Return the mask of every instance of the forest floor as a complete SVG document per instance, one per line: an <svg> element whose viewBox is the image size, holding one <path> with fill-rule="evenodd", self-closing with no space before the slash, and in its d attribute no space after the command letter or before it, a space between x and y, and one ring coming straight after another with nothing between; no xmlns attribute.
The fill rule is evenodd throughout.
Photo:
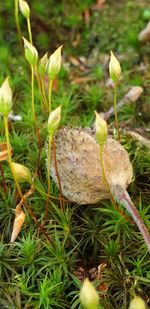
<svg viewBox="0 0 150 309"><path fill-rule="evenodd" d="M51 199L49 203L49 209L48 220L44 230L53 243L48 241L44 234L38 228L29 212L24 208L26 218L19 235L14 243L10 243L16 205L19 200L7 161L2 161L0 167L4 174L4 184L1 175L0 203L0 308L18 309L23 308L69 308L73 309L82 308L79 299L79 291L84 278L88 277L99 291L101 308L106 309L123 309L128 308L130 300L134 294L140 295L150 307L150 261L146 246L137 227L129 222L114 208L110 201L103 201L95 205L73 205L65 200L63 213L59 201L59 193L55 184L51 182ZM136 0L104 1L94 1L90 0L60 1L33 0L29 2L31 9L31 24L34 44L39 52L41 58L48 50L49 56L58 46L63 45L62 54L62 67L52 94L52 109L62 104L62 114L61 125L88 127L92 126L95 116L94 111L105 112L113 105L113 90L109 75L108 66L111 50L115 53L121 65L122 75L118 88L117 101L121 100L133 86L139 86L143 88L143 92L137 101L123 106L118 114L119 123L121 131L121 142L129 154L134 170L134 178L128 189L131 197L150 232L150 148L145 145L125 132L130 131L135 132L148 139L150 134L150 43L141 43L138 38L139 33L147 24L150 18L150 8L149 1ZM1 16L0 25L0 86L8 75L13 94L13 113L22 117L22 121L9 121L10 140L13 151L13 161L20 163L28 167L33 174L35 173L38 151L31 110L30 68L20 47L15 23L13 1L8 0L0 9ZM40 129L41 143L40 176L35 179L36 185L40 191L47 192L46 158L47 122L48 114L43 111L39 92L36 84L35 100L36 104L37 125ZM44 221L46 200L45 195L35 191L27 200L30 207L34 212L40 224ZM28 39L25 18L19 13L20 24L22 35ZM113 115L108 121L109 132L115 135L115 123ZM2 117L0 123L0 143L6 142ZM23 194L27 193L30 188L26 183L21 185ZM48 80L45 76L45 86L47 90Z"/></svg>

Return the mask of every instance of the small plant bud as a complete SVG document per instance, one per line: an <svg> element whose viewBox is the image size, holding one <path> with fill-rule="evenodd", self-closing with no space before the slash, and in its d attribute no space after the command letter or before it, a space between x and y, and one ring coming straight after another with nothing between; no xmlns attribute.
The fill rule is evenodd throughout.
<svg viewBox="0 0 150 309"><path fill-rule="evenodd" d="M109 64L109 68L110 78L114 81L112 82L117 83L119 81L121 73L121 69L120 64L116 57L114 55L112 51L111 50L111 55Z"/></svg>
<svg viewBox="0 0 150 309"><path fill-rule="evenodd" d="M24 42L25 56L26 60L28 61L30 65L34 65L37 64L38 58L38 53L35 47L27 40L23 37L22 37Z"/></svg>
<svg viewBox="0 0 150 309"><path fill-rule="evenodd" d="M40 75L40 76L44 76L44 75L46 71L46 66L48 61L48 57L47 52L39 61L38 67L38 71Z"/></svg>
<svg viewBox="0 0 150 309"><path fill-rule="evenodd" d="M0 113L4 116L8 116L12 108L12 93L9 83L9 78L7 77L0 88Z"/></svg>
<svg viewBox="0 0 150 309"><path fill-rule="evenodd" d="M99 296L96 290L92 284L88 279L85 279L83 283L83 285L80 292L80 298L81 304L85 307L83 308L90 309L98 309L99 303Z"/></svg>
<svg viewBox="0 0 150 309"><path fill-rule="evenodd" d="M57 129L59 125L61 117L61 106L57 107L54 111L53 110L50 114L48 121L48 131L49 135L53 135Z"/></svg>
<svg viewBox="0 0 150 309"><path fill-rule="evenodd" d="M61 66L61 52L62 46L60 46L49 58L47 65L47 73L49 77L49 79L54 80L58 74L60 70Z"/></svg>
<svg viewBox="0 0 150 309"><path fill-rule="evenodd" d="M106 142L108 134L107 124L105 120L96 112L95 111L96 117L95 125L96 133L96 138L99 145L103 145Z"/></svg>
<svg viewBox="0 0 150 309"><path fill-rule="evenodd" d="M19 0L19 7L21 12L24 17L28 19L30 16L30 10L29 6L27 2L23 0Z"/></svg>
<svg viewBox="0 0 150 309"><path fill-rule="evenodd" d="M32 182L32 177L29 169L23 165L18 163L12 162L12 166L16 177L18 182L27 182L31 184Z"/></svg>
<svg viewBox="0 0 150 309"><path fill-rule="evenodd" d="M137 296L135 296L130 303L129 308L130 309L146 309L147 308L146 304L141 297Z"/></svg>

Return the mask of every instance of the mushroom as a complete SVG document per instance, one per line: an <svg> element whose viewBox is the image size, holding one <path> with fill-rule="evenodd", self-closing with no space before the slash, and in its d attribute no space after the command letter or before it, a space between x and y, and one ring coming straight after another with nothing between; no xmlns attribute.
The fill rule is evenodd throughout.
<svg viewBox="0 0 150 309"><path fill-rule="evenodd" d="M90 129L82 129L63 127L57 131L55 138L56 152L57 168L61 183L62 193L67 199L78 204L94 204L104 199L109 199L110 195L103 181L99 155L99 146L96 140L95 133ZM121 144L109 137L103 147L103 164L107 181L114 199L125 207L137 225L150 251L150 236L147 229L136 208L132 202L128 193L126 190L128 186L131 182L133 177L133 169L127 152ZM55 167L54 153L51 162L51 176L58 187L58 179Z"/></svg>

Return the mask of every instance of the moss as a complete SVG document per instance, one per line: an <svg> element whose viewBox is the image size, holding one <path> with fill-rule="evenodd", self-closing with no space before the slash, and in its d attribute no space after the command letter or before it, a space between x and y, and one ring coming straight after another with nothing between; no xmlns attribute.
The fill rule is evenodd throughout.
<svg viewBox="0 0 150 309"><path fill-rule="evenodd" d="M149 256L141 236L136 227L124 219L113 207L110 202L106 201L94 206L75 206L66 201L63 215L60 208L58 189L51 183L51 201L49 207L49 219L45 227L45 231L53 241L53 245L49 244L25 208L26 219L16 243L9 244L15 209L18 199L7 162L2 162L7 190L6 195L1 185L0 216L1 243L0 248L0 308L18 308L22 307L39 308L81 308L78 298L78 294L81 283L79 279L87 276L94 281L100 294L100 301L103 308L127 309L130 301L130 294L135 292L147 301L149 300L150 268ZM118 100L122 98L128 90L129 86L138 85L144 87L144 93L137 103L124 106L118 115L121 126L132 129L139 127L148 135L150 115L149 111L150 89L149 91L150 50L148 44L138 44L138 33L148 23L146 18L149 1L137 0L107 1L100 11L96 11L92 6L96 2L91 0L59 1L43 1L33 0L29 2L32 9L31 14L31 20L34 42L41 57L47 50L52 53L59 44L64 44L64 52L63 67L60 72L57 91L53 93L52 100L53 109L62 103L62 125L81 126L85 127L92 125L94 118L94 110L103 112L108 110L113 102L113 92L105 85L108 78L108 58L111 49L115 52L120 61L122 69L122 77L118 89ZM47 133L47 113L43 112L39 92L36 84L36 105L37 123L40 129L41 139L41 145L40 178L35 174L37 159L37 147L32 118L31 107L30 71L19 46L13 11L13 1L7 0L0 8L1 17L0 24L0 35L1 39L0 54L0 82L9 74L11 86L13 90L14 113L22 115L22 121L10 124L10 138L13 151L13 160L29 167L35 178L35 182L40 192L47 191L47 181L45 163L46 155L45 144ZM130 138L123 135L122 142L129 153L134 169L135 178L129 188L130 194L147 226L150 230L149 181L150 177L149 150L138 144ZM29 205L34 211L40 223L43 222L45 211L45 195L35 191L28 200ZM19 14L20 23L23 35L27 37L26 20ZM70 55L83 61L76 66L70 61ZM1 142L5 141L2 118L0 122ZM85 24L84 13L89 8L89 26ZM114 128L114 117L109 120L110 130ZM79 77L89 79L76 83L75 79ZM24 193L28 191L29 187L22 184L22 189Z"/></svg>

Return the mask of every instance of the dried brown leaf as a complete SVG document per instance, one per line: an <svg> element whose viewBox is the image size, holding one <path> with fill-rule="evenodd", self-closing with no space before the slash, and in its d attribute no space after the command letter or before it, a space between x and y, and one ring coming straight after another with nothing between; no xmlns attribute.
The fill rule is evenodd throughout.
<svg viewBox="0 0 150 309"><path fill-rule="evenodd" d="M81 63L80 63L79 59L73 56L69 56L69 60L72 65L75 66L80 66Z"/></svg>
<svg viewBox="0 0 150 309"><path fill-rule="evenodd" d="M91 77L76 77L72 79L72 83L80 84L81 83L85 83L91 81L93 81L93 78Z"/></svg>
<svg viewBox="0 0 150 309"><path fill-rule="evenodd" d="M18 207L16 207L16 214L13 226L13 229L11 237L11 242L14 242L19 234L26 217L24 212L23 212L22 208Z"/></svg>
<svg viewBox="0 0 150 309"><path fill-rule="evenodd" d="M8 152L7 145L4 141L3 143L0 143L0 162L7 160L8 160ZM12 153L12 147L11 149L11 155Z"/></svg>
<svg viewBox="0 0 150 309"><path fill-rule="evenodd" d="M141 42L145 42L150 41L150 21L145 28L145 29L142 30L139 34L139 39Z"/></svg>

